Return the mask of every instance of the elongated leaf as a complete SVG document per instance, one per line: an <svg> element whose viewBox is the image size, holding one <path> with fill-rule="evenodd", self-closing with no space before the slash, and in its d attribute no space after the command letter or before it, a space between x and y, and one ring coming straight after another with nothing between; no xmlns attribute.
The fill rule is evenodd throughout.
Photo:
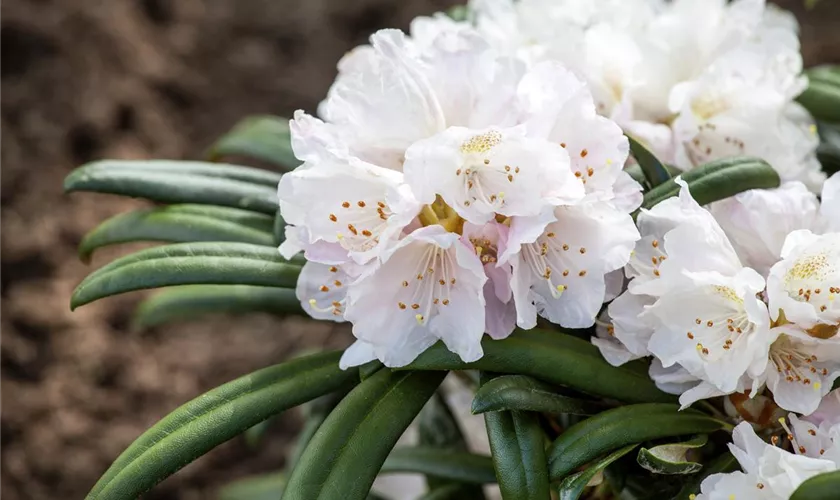
<svg viewBox="0 0 840 500"><path fill-rule="evenodd" d="M484 356L474 363L464 363L439 342L427 350L405 369L444 370L462 370L475 369L501 373L526 375L554 384L568 386L587 393L628 402L668 402L675 401L674 397L660 391L648 376L646 368L636 363L629 363L615 368L605 361L595 346L576 337L558 332L536 330L518 331L503 341L486 338L482 341Z"/></svg>
<svg viewBox="0 0 840 500"><path fill-rule="evenodd" d="M628 139L631 153L637 162L649 187L655 187L669 180L671 176L668 170L655 155L635 139L628 135Z"/></svg>
<svg viewBox="0 0 840 500"><path fill-rule="evenodd" d="M281 496L286 483L286 475L283 473L270 473L272 474L257 475L238 480L228 484L219 491L218 500L278 500Z"/></svg>
<svg viewBox="0 0 840 500"><path fill-rule="evenodd" d="M830 124L826 122L819 122L817 126L820 139L820 143L817 150L817 156L825 172L829 175L840 170L840 127L836 124Z"/></svg>
<svg viewBox="0 0 840 500"><path fill-rule="evenodd" d="M633 444L623 447L590 465L586 470L567 477L563 480L558 490L559 496L559 500L577 500L581 495L588 484L596 475L612 463L633 450L638 444Z"/></svg>
<svg viewBox="0 0 840 500"><path fill-rule="evenodd" d="M304 426L298 434L296 442L294 447L288 455L286 465L286 470L291 471L299 460L312 438L331 412L346 395L352 387L347 387L347 390L342 390L322 396L308 403L303 407L305 416Z"/></svg>
<svg viewBox="0 0 840 500"><path fill-rule="evenodd" d="M247 117L234 126L231 130L216 142L207 153L208 159L217 160L223 157L232 155L249 157L264 161L280 167L287 171L294 169L301 163L295 156L291 146L291 139L288 119L280 117L267 115Z"/></svg>
<svg viewBox="0 0 840 500"><path fill-rule="evenodd" d="M624 446L649 440L691 434L708 433L731 426L728 424L691 409L679 411L679 405L656 403L625 406L606 411L576 424L561 434L554 442L548 452L550 473L552 480L559 480L580 466Z"/></svg>
<svg viewBox="0 0 840 500"><path fill-rule="evenodd" d="M472 403L472 413L476 414L495 411L512 410L522 410L558 414L593 415L610 407L602 403L572 398L557 394L555 389L551 386L533 378L522 375L507 375L494 378L482 385L476 393Z"/></svg>
<svg viewBox="0 0 840 500"><path fill-rule="evenodd" d="M65 179L64 186L66 192L84 191L114 194L142 198L165 203L190 203L216 205L239 208L273 215L277 212L276 184L268 181L279 180L279 175L256 169L226 165L204 164L192 162L164 162L158 161L134 162L104 161L85 165L75 170Z"/></svg>
<svg viewBox="0 0 840 500"><path fill-rule="evenodd" d="M83 165L72 172L65 180L65 184L70 183L82 182L85 177L117 172L130 172L156 174L171 174L232 180L276 189L281 177L280 173L268 171L263 169L229 164L194 161L166 160L100 160Z"/></svg>
<svg viewBox="0 0 840 500"><path fill-rule="evenodd" d="M831 472L820 474L809 479L802 483L791 496L791 500L836 500L840 491L840 471Z"/></svg>
<svg viewBox="0 0 840 500"><path fill-rule="evenodd" d="M548 472L545 451L545 438L535 413L515 411L485 412L484 417L488 435L494 469L504 500L547 500L550 494Z"/></svg>
<svg viewBox="0 0 840 500"><path fill-rule="evenodd" d="M239 314L255 312L262 312L279 315L294 314L302 314L303 310L293 289L245 285L184 285L161 291L140 304L134 314L133 327L140 329L150 328L171 322L190 320L213 314Z"/></svg>
<svg viewBox="0 0 840 500"><path fill-rule="evenodd" d="M833 65L827 65L810 69L806 73L809 80L808 87L797 99L816 119L832 122L840 122L840 67Z"/></svg>
<svg viewBox="0 0 840 500"><path fill-rule="evenodd" d="M113 244L142 241L184 242L203 241L230 241L270 246L274 246L273 227L273 220L265 215L233 208L196 205L174 205L172 206L146 209L120 214L104 222L85 236L79 247L79 256L84 261L89 261L91 255L96 249Z"/></svg>
<svg viewBox="0 0 840 500"><path fill-rule="evenodd" d="M122 453L96 484L86 498L103 500L108 499L122 500L136 497L198 457L268 417L354 382L359 374L354 370L341 370L337 365L342 352L331 352L304 357L257 371L221 386L185 404L163 419L142 435Z"/></svg>
<svg viewBox="0 0 840 500"><path fill-rule="evenodd" d="M418 473L464 483L478 484L495 483L496 479L493 469L492 461L490 457L463 452L426 447L406 447L394 449L383 464L380 473Z"/></svg>
<svg viewBox="0 0 840 500"><path fill-rule="evenodd" d="M396 373L383 369L370 376L350 392L333 411L313 437L291 474L283 500L311 500L336 498L337 493L344 500L365 499L376 476L398 439L442 381L444 374L431 372L406 372Z"/></svg>
<svg viewBox="0 0 840 500"><path fill-rule="evenodd" d="M280 210L277 210L273 223L272 233L273 231L274 241L275 245L279 245L285 241L285 230L286 224L281 214Z"/></svg>
<svg viewBox="0 0 840 500"><path fill-rule="evenodd" d="M778 187L780 183L778 173L762 159L746 158L728 158L709 163L685 172L681 177L688 185L692 196L700 205L704 205L733 196L741 192L752 189L766 189ZM645 194L642 207L649 209L668 198L675 196L679 193L679 185L672 179L654 188Z"/></svg>
<svg viewBox="0 0 840 500"><path fill-rule="evenodd" d="M275 248L241 243L189 243L161 246L140 251L116 260L94 272L78 285L71 298L72 309L102 298L135 290L178 285L201 284L237 284L291 288L295 286L301 267L283 259L277 252Z"/></svg>
<svg viewBox="0 0 840 500"><path fill-rule="evenodd" d="M638 464L652 473L672 475L679 474L693 474L702 469L702 464L687 460L687 454L690 450L703 447L708 439L706 435L701 435L687 442L659 445L649 449L642 447L639 451L637 457Z"/></svg>
<svg viewBox="0 0 840 500"><path fill-rule="evenodd" d="M734 456L728 451L723 451L725 452L704 466L699 473L690 476L689 480L683 486L674 498L687 499L693 494L695 495L700 493L700 485L704 479L713 474L731 472L738 469L739 465Z"/></svg>

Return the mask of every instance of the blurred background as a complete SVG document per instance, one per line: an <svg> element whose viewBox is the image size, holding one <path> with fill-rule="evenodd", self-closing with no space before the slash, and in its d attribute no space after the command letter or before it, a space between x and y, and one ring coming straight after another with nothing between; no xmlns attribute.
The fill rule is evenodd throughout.
<svg viewBox="0 0 840 500"><path fill-rule="evenodd" d="M299 107L313 112L335 75L335 64L344 52L361 43L377 28L406 28L413 17L443 10L459 2L452 0L37 0L4 0L1 7L2 129L2 395L2 495L5 500L83 498L100 474L133 439L178 405L232 378L280 361L304 349L345 346L351 341L347 329L297 318L278 319L267 316L217 318L141 332L130 330L131 311L144 294L138 293L106 300L69 312L68 299L73 288L91 269L76 258L76 247L84 233L109 216L141 206L144 202L93 194L62 195L62 180L75 166L98 158L200 158L205 148L246 114L268 113L289 116ZM211 499L221 485L245 475L279 470L300 422L292 412L276 421L265 438L251 447L241 438L230 441L160 484L145 499ZM806 66L840 61L840 1L824 0L807 12L799 0L778 0L799 17ZM130 249L125 247L98 251L91 266L97 267Z"/></svg>

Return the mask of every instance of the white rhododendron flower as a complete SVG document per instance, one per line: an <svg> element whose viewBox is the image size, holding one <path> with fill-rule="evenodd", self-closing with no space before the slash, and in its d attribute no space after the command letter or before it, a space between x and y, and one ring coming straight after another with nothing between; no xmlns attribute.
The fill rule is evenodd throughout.
<svg viewBox="0 0 840 500"><path fill-rule="evenodd" d="M770 162L784 181L800 180L816 193L824 177L814 154L818 142L812 117L793 100L805 87L796 21L792 16L766 5L764 0L624 0L474 0L470 2L470 18L478 31L495 47L531 66L545 60L559 61L588 83L599 113L614 119L628 132L652 148L661 159L685 170L706 162L735 155L757 156Z"/></svg>
<svg viewBox="0 0 840 500"><path fill-rule="evenodd" d="M686 184L677 177L681 193L638 215L641 236L626 271L630 280L627 291L609 304L606 326L598 329L592 341L612 365L653 354L658 368L650 370L653 378L669 368L687 374L677 386L684 406L700 399L747 391L756 396L764 385L772 392L776 404L789 411L812 413L840 373L840 343L832 338L837 334L837 290L835 269L840 263L836 233L814 234L799 227L825 228L827 224L816 197L800 183L789 183L776 190L753 190L716 204L711 212L698 205L692 198Z"/></svg>
<svg viewBox="0 0 840 500"><path fill-rule="evenodd" d="M323 121L298 111L291 125L293 149L303 165L283 177L278 190L281 213L288 225L281 251L287 258L303 250L308 261L296 291L305 308L313 317L351 322L358 342L343 355L343 368L378 358L388 366L405 366L439 339L466 362L482 357L481 338L486 333L496 339L507 337L515 327L533 328L539 315L569 328L591 327L608 295L606 275L626 265L639 234L629 213L641 204L641 186L622 170L628 155L628 141L617 124L598 114L586 84L555 62L545 62L531 67L499 53L467 24L436 17L413 22L414 39L392 29L373 34L370 45L353 50L339 63L339 76L319 109ZM609 290L610 299L621 290Z"/></svg>
<svg viewBox="0 0 840 500"><path fill-rule="evenodd" d="M701 485L701 494L696 496L696 500L707 500L752 499L787 500L802 482L818 474L837 470L837 464L829 460L789 452L779 447L767 443L758 437L749 423L743 422L736 427L733 433L733 443L729 445L729 449L738 461L743 471L714 474L705 479Z"/></svg>

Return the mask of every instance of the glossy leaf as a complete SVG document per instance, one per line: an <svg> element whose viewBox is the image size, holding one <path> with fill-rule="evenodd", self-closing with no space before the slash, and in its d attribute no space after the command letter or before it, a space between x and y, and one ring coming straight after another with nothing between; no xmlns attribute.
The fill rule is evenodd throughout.
<svg viewBox="0 0 840 500"><path fill-rule="evenodd" d="M741 192L751 189L768 189L778 187L780 183L778 173L765 161L757 158L728 158L709 163L685 172L681 177L688 185L692 196L700 205L704 205L733 196ZM643 208L651 208L665 199L678 195L680 186L672 179L652 189L644 195Z"/></svg>
<svg viewBox="0 0 840 500"><path fill-rule="evenodd" d="M548 500L550 495L549 481L545 451L545 437L538 421L537 413L514 411L486 412L484 417L488 435L494 469L504 500Z"/></svg>
<svg viewBox="0 0 840 500"><path fill-rule="evenodd" d="M638 444L632 444L617 450L592 464L583 471L567 477L562 481L558 490L559 500L577 500L581 495L591 480L599 473L612 463L633 450Z"/></svg>
<svg viewBox="0 0 840 500"><path fill-rule="evenodd" d="M791 496L791 500L836 500L840 491L840 471L831 472L820 474L809 479L802 483Z"/></svg>
<svg viewBox="0 0 840 500"><path fill-rule="evenodd" d="M165 207L145 209L120 214L105 221L85 236L79 246L79 256L85 262L89 261L91 254L98 248L115 244L142 241L185 242L202 241L229 241L274 246L273 221L270 217L258 213L226 207L195 205L174 205Z"/></svg>
<svg viewBox="0 0 840 500"><path fill-rule="evenodd" d="M670 173L660 160L649 150L635 139L628 135L627 137L629 142L630 152L635 159L641 170L647 185L652 188L657 186L671 179Z"/></svg>
<svg viewBox="0 0 840 500"><path fill-rule="evenodd" d="M80 191L106 193L142 198L165 203L190 203L216 205L239 208L274 215L277 210L276 187L279 180L279 174L246 167L198 162L152 161L122 161L106 160L85 165L71 172L65 180L64 187L66 192Z"/></svg>
<svg viewBox="0 0 840 500"><path fill-rule="evenodd" d="M704 465L700 472L689 477L688 481L684 484L675 498L683 498L688 499L691 495L700 493L700 486L703 480L712 474L732 472L738 469L739 465L734 456L728 451L724 451L724 453L713 460L709 463Z"/></svg>
<svg viewBox="0 0 840 500"><path fill-rule="evenodd" d="M554 442L548 452L550 477L554 480L560 480L577 468L603 455L627 445L655 439L692 434L708 433L731 426L697 411L690 409L679 411L679 405L655 403L625 406L606 411L582 421L565 430Z"/></svg>
<svg viewBox="0 0 840 500"><path fill-rule="evenodd" d="M380 473L418 473L464 483L478 484L495 483L496 479L490 457L463 452L426 447L405 447L394 449L383 464Z"/></svg>
<svg viewBox="0 0 840 500"><path fill-rule="evenodd" d="M556 389L550 385L524 375L507 375L494 378L482 385L476 393L472 403L472 413L476 414L488 412L508 410L523 410L556 414L593 415L610 407L606 405L595 401L588 401L569 397L557 394Z"/></svg>
<svg viewBox="0 0 840 500"><path fill-rule="evenodd" d="M178 285L201 284L251 285L294 288L300 271L300 266L283 259L277 252L275 248L241 243L187 243L161 246L143 250L116 260L92 273L77 286L71 298L72 309L102 298L135 290Z"/></svg>
<svg viewBox="0 0 840 500"><path fill-rule="evenodd" d="M644 447L639 450L637 457L637 463L648 471L658 474L674 475L679 474L694 474L703 468L702 464L687 460L687 454L690 450L703 447L708 441L707 436L701 435L687 442L659 445L649 449Z"/></svg>
<svg viewBox="0 0 840 500"><path fill-rule="evenodd" d="M286 171L290 171L302 163L296 158L292 149L289 125L289 119L267 115L247 117L238 123L212 146L206 155L212 160L217 160L226 156L242 156L261 160L280 167Z"/></svg>
<svg viewBox="0 0 840 500"><path fill-rule="evenodd" d="M564 333L534 329L527 331L519 330L505 340L493 340L486 337L482 342L484 356L476 362L464 363L441 343L436 344L422 354L412 363L403 369L448 370L467 370L474 369L501 373L527 375L554 384L568 386L583 392L627 402L669 402L677 400L674 396L661 392L651 380L643 364L631 362L620 367L614 367L605 361L596 347L586 341Z"/></svg>
<svg viewBox="0 0 840 500"><path fill-rule="evenodd" d="M806 73L809 83L807 88L797 99L816 119L831 122L840 122L840 66L834 65L827 65L809 69Z"/></svg>
<svg viewBox="0 0 840 500"><path fill-rule="evenodd" d="M339 389L359 377L356 370L340 370L337 364L342 352L330 352L301 358L260 370L223 385L181 406L147 431L123 452L95 485L86 498L101 500L109 499L120 500L136 497L184 466L215 447L271 416L319 396Z"/></svg>
<svg viewBox="0 0 840 500"><path fill-rule="evenodd" d="M279 315L302 314L303 311L293 289L245 285L184 285L161 291L143 302L136 309L133 319L133 326L138 329L152 328L170 322L191 320L213 314L238 314L261 312Z"/></svg>
<svg viewBox="0 0 840 500"><path fill-rule="evenodd" d="M396 442L441 382L445 374L432 372L404 372L396 373L383 369L363 381L351 391L331 413L313 437L291 474L283 500L310 500L334 498L339 491L343 500L360 500L365 498L376 476Z"/></svg>

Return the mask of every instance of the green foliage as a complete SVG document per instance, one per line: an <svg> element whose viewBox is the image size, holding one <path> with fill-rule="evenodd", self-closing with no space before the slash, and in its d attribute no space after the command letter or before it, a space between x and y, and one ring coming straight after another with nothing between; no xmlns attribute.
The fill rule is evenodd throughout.
<svg viewBox="0 0 840 500"><path fill-rule="evenodd" d="M685 483L675 498L688 499L691 494L700 494L700 485L705 478L713 474L730 472L739 469L738 464L734 456L726 450L723 453L704 466L699 473L690 476L689 481Z"/></svg>
<svg viewBox="0 0 840 500"><path fill-rule="evenodd" d="M236 243L186 243L162 246L145 250L120 258L92 273L76 287L71 298L72 309L105 297L136 290L178 285L201 284L239 284L291 288L295 286L300 270L299 266L282 258L273 247Z"/></svg>
<svg viewBox="0 0 840 500"><path fill-rule="evenodd" d="M137 329L145 329L176 321L186 321L214 314L238 314L261 312L279 315L294 314L302 314L303 311L293 289L245 285L183 285L164 290L145 300L137 308L133 317L133 327Z"/></svg>
<svg viewBox="0 0 840 500"><path fill-rule="evenodd" d="M143 241L180 242L226 241L247 243L270 246L274 246L273 219L265 215L233 208L205 205L192 205L186 204L146 209L120 214L105 221L85 236L79 246L79 256L84 261L89 261L91 255L96 249L114 244Z"/></svg>
<svg viewBox="0 0 840 500"><path fill-rule="evenodd" d="M597 474L601 473L612 463L633 450L638 444L630 444L594 462L582 471L567 477L562 481L558 489L559 500L577 500L581 495L588 484Z"/></svg>
<svg viewBox="0 0 840 500"><path fill-rule="evenodd" d="M833 500L837 498L840 491L840 471L831 472L820 474L809 479L802 484L791 496L791 500Z"/></svg>
<svg viewBox="0 0 840 500"><path fill-rule="evenodd" d="M330 352L300 358L252 373L221 386L181 406L143 434L119 456L87 496L88 500L124 499L136 497L198 457L256 424L287 409L355 382L359 376L355 370L342 371L337 367L341 352Z"/></svg>
<svg viewBox="0 0 840 500"><path fill-rule="evenodd" d="M606 411L582 421L565 430L554 442L548 452L550 476L554 480L560 480L577 468L603 455L625 446L655 439L691 434L708 433L732 426L698 411L690 409L680 411L678 405L655 403L625 406Z"/></svg>
<svg viewBox="0 0 840 500"><path fill-rule="evenodd" d="M207 154L208 158L214 161L227 156L244 156L264 161L280 168L285 171L289 171L295 168L301 163L294 155L291 145L291 139L288 119L274 116L251 116L242 120L212 146Z"/></svg>
<svg viewBox="0 0 840 500"><path fill-rule="evenodd" d="M472 403L472 412L476 414L488 412L508 410L523 410L556 414L593 415L608 408L605 404L595 401L590 401L559 395L554 387L527 376L521 375L506 375L494 378L482 385L476 393Z"/></svg>
<svg viewBox="0 0 840 500"><path fill-rule="evenodd" d="M808 87L797 99L816 119L824 121L836 123L840 122L840 65L826 65L813 68L805 72L809 81Z"/></svg>
<svg viewBox="0 0 840 500"><path fill-rule="evenodd" d="M412 363L402 369L439 370L460 370L475 369L501 373L526 375L554 384L567 386L590 394L630 402L670 402L676 399L672 396L661 392L650 379L644 366L637 363L629 363L619 367L614 367L605 361L595 346L586 341L564 333L541 330L515 331L512 336L503 340L493 340L485 337L482 343L485 356L473 363L466 363L440 343L436 344L422 354Z"/></svg>
<svg viewBox="0 0 840 500"><path fill-rule="evenodd" d="M441 479L445 479L461 483L483 484L496 482L496 477L490 457L473 454L466 452L439 449L427 447L395 448L382 465L381 473L419 473Z"/></svg>
<svg viewBox="0 0 840 500"><path fill-rule="evenodd" d="M217 205L250 210L274 216L277 210L276 188L280 175L258 169L221 164L156 160L144 161L122 161L106 160L87 164L73 171L65 180L64 187L66 192L80 191L105 193L142 198L165 203L187 203Z"/></svg>
<svg viewBox="0 0 840 500"><path fill-rule="evenodd" d="M284 496L284 500L310 500L334 498L335 492L340 492L344 500L364 499L380 469L397 440L440 384L445 374L430 372L404 372L396 373L383 369L364 380L346 396L330 414L312 438L292 472Z"/></svg>
<svg viewBox="0 0 840 500"><path fill-rule="evenodd" d="M548 471L545 450L545 437L539 423L537 414L523 411L501 411L484 413L484 417L490 444L493 466L503 497L507 500L548 500L550 495Z"/></svg>
<svg viewBox="0 0 840 500"><path fill-rule="evenodd" d="M629 144L631 155L635 158L640 168L645 180L643 184L649 188L655 187L667 181L672 177L667 169L656 156L634 138L628 135Z"/></svg>
<svg viewBox="0 0 840 500"><path fill-rule="evenodd" d="M766 189L778 187L781 183L778 174L767 162L759 159L758 158L728 158L711 162L686 172L681 177L688 185L692 196L700 205L704 205L733 196L741 192L752 189ZM672 178L645 193L642 207L649 209L668 198L678 195L680 187Z"/></svg>
<svg viewBox="0 0 840 500"><path fill-rule="evenodd" d="M705 435L701 435L689 441L678 443L658 445L649 449L642 447L637 456L637 461L639 465L653 473L670 475L681 474L692 474L702 469L702 464L687 460L687 453L691 450L703 447L709 439Z"/></svg>

